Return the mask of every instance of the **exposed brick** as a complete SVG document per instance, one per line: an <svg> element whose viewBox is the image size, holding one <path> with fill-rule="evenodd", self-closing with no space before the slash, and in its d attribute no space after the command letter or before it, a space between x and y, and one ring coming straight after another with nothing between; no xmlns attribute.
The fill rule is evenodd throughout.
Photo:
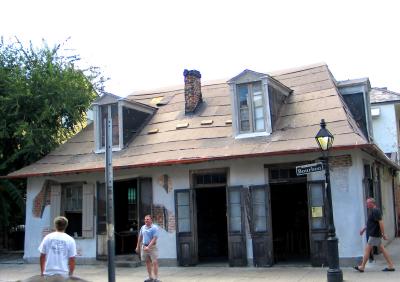
<svg viewBox="0 0 400 282"><path fill-rule="evenodd" d="M46 205L50 205L50 186L49 182L46 181L43 185L42 189L41 190L36 196L33 201L32 213L34 217L38 217L38 218L42 217L43 210Z"/></svg>
<svg viewBox="0 0 400 282"><path fill-rule="evenodd" d="M195 70L190 70L190 71L185 69L184 72L184 79L185 85L184 89L185 101L185 113L193 113L201 102L202 102L201 83L201 75L199 71Z"/></svg>
<svg viewBox="0 0 400 282"><path fill-rule="evenodd" d="M352 160L351 155L341 155L343 156L339 156L329 157L329 165L332 167L347 167L352 166Z"/></svg>
<svg viewBox="0 0 400 282"><path fill-rule="evenodd" d="M164 229L168 232L172 233L175 232L176 228L175 218L174 214L163 206L161 205L154 205L152 209L153 218L153 222L159 226L159 227Z"/></svg>

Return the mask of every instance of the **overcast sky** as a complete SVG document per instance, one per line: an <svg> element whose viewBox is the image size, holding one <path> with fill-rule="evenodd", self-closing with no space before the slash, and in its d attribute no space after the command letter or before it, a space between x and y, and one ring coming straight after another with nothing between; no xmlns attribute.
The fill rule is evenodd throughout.
<svg viewBox="0 0 400 282"><path fill-rule="evenodd" d="M249 69L259 72L268 72L326 61L336 79L341 80L364 77L369 77L373 87L387 87L391 90L400 92L400 39L400 2L384 0L376 1L337 0L333 1L315 0L244 1L206 0L197 1L181 0L104 1L100 0L1 0L0 35L9 38L13 36L39 43L42 38L51 44L62 42L69 37L66 47L75 49L87 64L99 66L110 80L106 85L106 91L123 97L134 91L183 84L183 69L196 69L201 72L203 81L233 77L245 69Z"/></svg>

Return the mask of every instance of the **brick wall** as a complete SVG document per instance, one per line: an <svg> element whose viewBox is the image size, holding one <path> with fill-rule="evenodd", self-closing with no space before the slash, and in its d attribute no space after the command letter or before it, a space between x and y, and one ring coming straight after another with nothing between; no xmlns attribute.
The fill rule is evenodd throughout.
<svg viewBox="0 0 400 282"><path fill-rule="evenodd" d="M176 228L175 221L175 217L174 213L165 208L164 206L160 205L154 205L152 209L153 221L156 224L161 228L165 229L166 231L171 233L175 232Z"/></svg>
<svg viewBox="0 0 400 282"><path fill-rule="evenodd" d="M46 205L50 205L50 190L49 183L45 182L41 190L36 196L33 201L33 205L32 212L33 216L36 217L40 218Z"/></svg>
<svg viewBox="0 0 400 282"><path fill-rule="evenodd" d="M352 160L351 155L343 155L341 156L329 157L329 163L330 167L347 167L352 166Z"/></svg>

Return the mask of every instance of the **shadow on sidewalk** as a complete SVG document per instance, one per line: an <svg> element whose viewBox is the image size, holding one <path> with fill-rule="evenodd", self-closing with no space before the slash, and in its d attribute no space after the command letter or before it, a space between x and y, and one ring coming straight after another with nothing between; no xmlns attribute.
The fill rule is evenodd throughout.
<svg viewBox="0 0 400 282"><path fill-rule="evenodd" d="M57 275L53 276L44 276L36 275L24 280L19 280L15 282L68 282L72 281L81 282L89 282L86 280L82 279L78 277L74 277L64 278L60 276Z"/></svg>

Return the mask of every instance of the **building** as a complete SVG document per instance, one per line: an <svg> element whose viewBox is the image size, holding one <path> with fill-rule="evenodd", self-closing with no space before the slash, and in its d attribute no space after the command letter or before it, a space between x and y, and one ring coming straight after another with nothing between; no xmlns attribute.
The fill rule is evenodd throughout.
<svg viewBox="0 0 400 282"><path fill-rule="evenodd" d="M372 88L370 92L370 96L372 120L374 135L374 141L390 159L399 164L400 160L399 155L399 145L400 135L399 131L400 121L400 93L390 91L386 88ZM400 236L400 188L398 185L395 192L397 220L397 224L398 236Z"/></svg>
<svg viewBox="0 0 400 282"><path fill-rule="evenodd" d="M325 63L307 66L268 74L245 70L230 80L202 84L199 71L184 71L184 86L139 93L123 98L106 93L93 104L94 122L64 144L36 163L7 175L11 178L28 178L25 250L26 261L37 261L39 255L37 248L44 234L50 231L52 219L59 214L67 215L71 222L68 232L76 237L80 261L89 263L107 254L106 241L104 166L104 128L109 104L113 123L113 148L116 255L133 253L138 228L145 214L151 213L162 231L159 239L161 264L195 265L201 262L225 261L232 266L252 265L259 266L270 266L283 261L287 263L300 260L312 266L326 265L327 207L325 193L325 176L323 170L297 176L296 166L319 162L322 155L314 138L320 127L320 121L324 118L335 139L329 156L335 225L339 242L339 256L342 265L352 265L362 256L365 238L357 236L366 219L365 197L376 196L383 210L387 234L392 239L396 232L393 202L394 176L399 167L384 154L372 140L368 115L370 106L366 98L361 106L366 114L355 119L354 108L347 105L359 96L350 86L336 81Z"/></svg>

